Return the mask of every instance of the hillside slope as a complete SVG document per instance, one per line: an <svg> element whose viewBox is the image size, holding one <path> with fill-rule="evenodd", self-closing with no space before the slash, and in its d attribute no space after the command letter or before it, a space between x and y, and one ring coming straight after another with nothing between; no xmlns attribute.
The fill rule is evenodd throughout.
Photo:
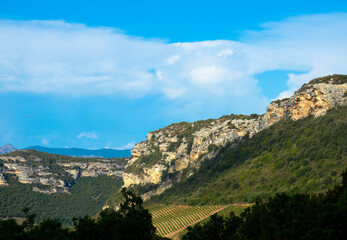
<svg viewBox="0 0 347 240"><path fill-rule="evenodd" d="M224 204L238 202L253 202L256 197L267 197L279 192L300 193L309 193L325 191L341 182L341 172L347 168L347 106L342 106L328 111L326 115L315 118L311 116L297 121L286 119L275 124L251 138L245 138L237 144L224 147L216 157L203 162L198 170L186 180L178 182L158 196L151 197L153 201L162 202L169 204Z"/></svg>
<svg viewBox="0 0 347 240"><path fill-rule="evenodd" d="M227 115L217 119L211 119L199 121L192 123L183 122L173 124L164 128L148 133L146 141L136 144L132 152L132 159L128 162L123 175L124 186L130 187L142 194L143 199L148 199L152 196L160 194L171 187L176 183L184 180L195 174L200 167L202 163L210 159L215 159L220 149L237 142L241 139L251 138L278 122L284 119L298 120L311 116L319 117L324 115L328 110L339 106L343 106L347 105L347 75L332 75L315 79L304 85L290 98L274 101L267 108L266 112L262 115L253 114L249 116L243 115ZM106 204L110 205L117 204L117 195Z"/></svg>

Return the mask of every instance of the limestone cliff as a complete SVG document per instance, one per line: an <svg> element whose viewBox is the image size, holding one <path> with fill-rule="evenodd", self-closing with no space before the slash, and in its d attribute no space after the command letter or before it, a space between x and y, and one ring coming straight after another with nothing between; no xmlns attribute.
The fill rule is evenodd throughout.
<svg viewBox="0 0 347 240"><path fill-rule="evenodd" d="M54 193L58 192L69 193L69 188L81 177L95 177L103 175L118 177L122 176L126 160L118 159L90 158L92 159L77 158L44 153L33 150L24 150L20 151L16 151L9 154L0 155L0 186L9 186L5 176L15 176L21 184L32 184L33 186L32 190L43 193Z"/></svg>
<svg viewBox="0 0 347 240"><path fill-rule="evenodd" d="M193 169L199 168L200 162L204 160L212 157L216 154L216 150L245 136L251 137L258 132L283 119L289 117L293 120L297 120L312 115L317 116L321 116L329 109L339 105L347 105L347 76L343 75L334 75L315 79L304 85L290 98L275 101L269 104L264 115L260 115L253 114L249 116L241 115L233 115L224 116L218 119L211 119L189 123L185 122L173 124L161 129L148 133L146 141L136 144L132 152L132 158L128 163L123 174L124 186L137 185L153 185L148 191L142 192L144 198L146 199L155 194L159 194L172 185L175 181L179 181L183 177L187 177L193 173Z"/></svg>

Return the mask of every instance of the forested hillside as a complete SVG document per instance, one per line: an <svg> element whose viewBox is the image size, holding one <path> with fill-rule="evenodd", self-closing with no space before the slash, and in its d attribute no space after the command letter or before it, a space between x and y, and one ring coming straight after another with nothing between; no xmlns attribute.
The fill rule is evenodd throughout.
<svg viewBox="0 0 347 240"><path fill-rule="evenodd" d="M342 181L340 175L347 166L347 106L330 109L325 116L317 117L309 117L294 121L287 119L283 120L260 132L251 138L245 138L221 148L217 156L203 162L198 170L194 170L194 174L185 180L178 182L158 196L152 197L152 201L170 204L221 204L240 202L253 202L256 197L267 197L281 192L296 193L309 193L325 191Z"/></svg>
<svg viewBox="0 0 347 240"><path fill-rule="evenodd" d="M22 210L25 207L29 207L31 211L37 214L37 220L39 221L48 218L54 218L59 220L66 224L72 224L72 217L82 217L86 215L92 216L96 214L102 209L103 205L113 192L118 191L123 183L121 178L116 178L104 176L92 177L85 177L81 178L69 189L71 194L62 193L46 194L32 191L32 185L19 183L16 177L8 176L9 182L9 187L0 187L0 218L11 217L24 217Z"/></svg>
<svg viewBox="0 0 347 240"><path fill-rule="evenodd" d="M13 217L19 217L23 216L22 209L28 207L37 214L37 221L48 217L56 218L66 223L72 223L72 217L77 217L87 215L94 215L101 210L105 202L111 194L118 191L123 184L122 177L123 169L128 159L122 158L118 159L90 158L78 158L46 153L33 150L22 150L0 155L0 218Z"/></svg>
<svg viewBox="0 0 347 240"><path fill-rule="evenodd" d="M343 164L345 160L340 148L344 142L345 112L341 112L341 116L330 116L328 120L315 120L325 115L328 110L347 105L347 88L346 75L335 74L314 79L304 85L288 98L280 99L271 102L262 115L251 114L250 116L233 114L214 119L203 120L190 123L186 122L175 123L147 134L146 141L136 144L132 152L132 158L126 165L123 176L124 186L133 188L146 200L153 196L162 194L166 190L174 186L180 186L166 192L163 196L169 192L178 194L186 188L183 184L189 185L184 198L179 198L180 202L193 204L214 202L212 204L229 203L235 201L253 201L255 195L270 195L275 192L282 191L294 192L299 191L319 191L331 185L336 179L339 167L336 161L340 160ZM115 196L106 204L113 205L119 204L119 197ZM177 199L169 199L159 196L160 201L175 202ZM320 171L329 171L329 176ZM182 180L186 183L174 185ZM234 150L230 150L230 146L234 146ZM281 121L276 126L271 126ZM187 180L192 175L196 176ZM211 196L214 191L215 195Z"/></svg>

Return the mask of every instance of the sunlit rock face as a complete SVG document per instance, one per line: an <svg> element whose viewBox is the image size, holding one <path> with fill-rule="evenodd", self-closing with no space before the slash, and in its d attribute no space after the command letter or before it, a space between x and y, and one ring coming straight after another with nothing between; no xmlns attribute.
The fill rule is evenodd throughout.
<svg viewBox="0 0 347 240"><path fill-rule="evenodd" d="M123 174L124 186L152 184L156 185L155 188L143 195L146 199L155 194L159 194L172 185L176 181L180 180L185 169L187 172L186 177L193 173L189 169L199 168L201 161L215 156L215 152L216 148L225 146L245 136L250 137L262 130L283 119L288 117L293 120L297 120L311 115L318 116L325 114L327 110L336 106L347 104L347 76L343 75L334 75L315 79L304 85L290 98L274 101L268 105L266 112L262 115L253 115L249 116L241 115L233 115L224 116L218 119L211 119L189 123L185 122L173 124L161 129L148 133L146 141L136 144L132 152L132 158L128 163Z"/></svg>
<svg viewBox="0 0 347 240"><path fill-rule="evenodd" d="M308 83L310 84L305 85L300 89L290 98L272 102L268 107L263 119L264 119L264 125L268 126L284 118L289 117L293 120L297 120L310 115L319 116L323 115L329 109L339 105L347 105L347 98L343 96L346 92L346 88L347 84L340 84L324 83L312 84Z"/></svg>

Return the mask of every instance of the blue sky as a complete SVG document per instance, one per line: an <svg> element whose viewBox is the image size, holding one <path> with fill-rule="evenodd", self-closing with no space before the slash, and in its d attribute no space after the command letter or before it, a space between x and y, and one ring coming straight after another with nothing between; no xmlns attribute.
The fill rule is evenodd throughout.
<svg viewBox="0 0 347 240"><path fill-rule="evenodd" d="M0 99L2 103L0 123L0 145L9 142L20 148L32 145L43 145L52 147L125 148L144 140L148 132L178 121L192 121L209 118L214 118L233 113L263 113L271 100L289 96L304 83L315 77L335 73L346 73L347 51L347 1L156 1L13 1L0 1Z"/></svg>

